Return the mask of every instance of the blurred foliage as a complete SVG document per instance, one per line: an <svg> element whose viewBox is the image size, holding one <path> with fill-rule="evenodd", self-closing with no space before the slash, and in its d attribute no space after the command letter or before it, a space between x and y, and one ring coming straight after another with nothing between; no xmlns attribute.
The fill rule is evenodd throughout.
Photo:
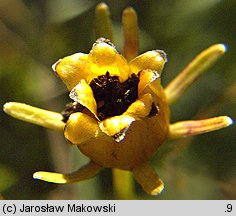
<svg viewBox="0 0 236 216"><path fill-rule="evenodd" d="M5 190L11 186L17 181L17 177L16 176L12 171L11 169L2 165L0 165L0 174L1 178L0 183L0 191L4 191Z"/></svg>
<svg viewBox="0 0 236 216"><path fill-rule="evenodd" d="M115 41L118 50L122 51L122 33L120 23L122 10L128 6L133 6L137 11L139 18L141 40L140 44L141 52L154 49L164 49L168 54L168 62L164 70L162 81L164 86L180 72L196 54L214 43L225 43L229 49L226 55L195 84L191 88L180 101L171 107L171 121L202 118L223 115L228 115L235 119L236 103L236 63L235 59L236 51L235 25L236 4L235 0L210 0L206 1L184 0L139 0L133 1L123 0L117 1L107 0L106 3L110 6L112 17L114 23ZM66 88L51 70L51 65L60 58L76 52L88 52L95 40L94 27L94 8L99 1L91 0L70 0L66 1L58 0L0 0L0 102L1 108L6 101L22 102L50 110L60 111L69 100ZM68 146L62 135L51 131L10 118L1 111L0 116L0 192L5 199L113 199L111 172L107 169L95 178L79 184L60 186L32 180L32 172L39 170L46 170L66 172L76 169L86 162L87 158L80 153L75 147ZM236 173L236 165L235 124L229 128L192 138L175 142L169 142L162 146L155 156L152 161L166 185L164 192L160 196L152 197L144 194L139 185L136 185L137 199L236 199L235 185Z"/></svg>

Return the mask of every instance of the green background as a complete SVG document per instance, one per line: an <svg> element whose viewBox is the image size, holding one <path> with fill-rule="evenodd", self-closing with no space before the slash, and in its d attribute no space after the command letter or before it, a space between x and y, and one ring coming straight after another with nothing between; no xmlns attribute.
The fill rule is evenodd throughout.
<svg viewBox="0 0 236 216"><path fill-rule="evenodd" d="M118 50L122 51L122 32L120 23L122 11L126 6L133 6L138 13L140 29L140 53L154 49L164 49L168 55L168 61L163 73L162 82L165 87L199 52L215 43L225 43L229 50L220 61L198 80L178 102L171 107L171 122L190 119L197 119L222 115L227 115L235 119L236 102L236 63L235 59L236 53L236 0L208 0L204 1L186 0L177 0L113 1L104 1L109 5L113 19L115 44ZM60 112L69 100L67 91L64 85L54 74L51 67L58 59L76 52L83 52L88 53L95 39L94 26L94 9L99 1L91 0L0 0L0 108L5 102L12 101L22 102L35 106ZM72 147L67 144L62 134L55 132L11 118L1 111L0 116L0 194L5 199L116 199L112 187L111 170L106 170L96 177L86 182L70 185L57 185L33 180L32 175L35 171L42 170L69 172L76 169L85 163L88 159L79 152L76 147ZM135 199L236 199L236 130L234 125L228 128L191 138L165 143L153 158L152 163L165 183L166 187L163 193L156 197L145 195L140 186L135 183L136 193Z"/></svg>

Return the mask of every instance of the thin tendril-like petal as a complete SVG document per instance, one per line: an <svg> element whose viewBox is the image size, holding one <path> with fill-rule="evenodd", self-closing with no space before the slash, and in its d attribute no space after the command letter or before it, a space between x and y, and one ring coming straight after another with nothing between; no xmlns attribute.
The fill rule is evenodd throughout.
<svg viewBox="0 0 236 216"><path fill-rule="evenodd" d="M62 120L62 115L59 113L53 112L27 105L22 103L14 102L9 102L4 105L4 112L11 116L20 120L24 121L38 125L51 129L55 130L62 131L64 130L65 124Z"/></svg>
<svg viewBox="0 0 236 216"><path fill-rule="evenodd" d="M193 120L177 122L173 124L170 125L169 130L169 139L176 139L200 134L209 132L223 128L229 126L233 124L233 120L229 117L225 116L218 116L220 117L208 118L210 119L197 120Z"/></svg>
<svg viewBox="0 0 236 216"><path fill-rule="evenodd" d="M34 179L41 180L53 183L61 184L72 183L85 180L93 177L99 173L97 172L100 172L102 168L101 166L93 162L91 162L74 172L69 174L65 174L49 172L41 171L34 173L33 176Z"/></svg>
<svg viewBox="0 0 236 216"><path fill-rule="evenodd" d="M222 44L215 44L217 45L213 45L199 54L178 76L172 81L169 84L165 89L165 92L167 96L167 100L169 104L173 104L176 100L180 98L185 91L198 77L210 67L224 54L226 50L226 46Z"/></svg>
<svg viewBox="0 0 236 216"><path fill-rule="evenodd" d="M138 20L137 15L135 11L132 7L128 7L123 11L122 20L124 36L124 46L123 50L125 58L129 61L138 55L138 48L139 44L138 39Z"/></svg>
<svg viewBox="0 0 236 216"><path fill-rule="evenodd" d="M141 183L141 185L145 192L151 195L156 195L160 194L163 190L164 188L164 184L153 168L147 163L145 163L133 169L133 173L135 178L140 185Z"/></svg>
<svg viewBox="0 0 236 216"><path fill-rule="evenodd" d="M109 8L105 3L101 3L97 5L95 12L95 26L96 38L98 38L103 37L108 39L111 41L113 41L112 24L112 23L110 19L110 13Z"/></svg>

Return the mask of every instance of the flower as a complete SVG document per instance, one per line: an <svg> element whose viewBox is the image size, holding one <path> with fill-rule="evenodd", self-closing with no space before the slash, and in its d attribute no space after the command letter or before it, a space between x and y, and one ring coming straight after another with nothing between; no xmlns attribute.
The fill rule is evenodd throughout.
<svg viewBox="0 0 236 216"><path fill-rule="evenodd" d="M92 177L105 167L132 171L136 179L147 193L153 195L159 194L164 188L163 182L148 162L163 143L169 139L175 139L213 131L231 125L233 122L231 118L224 116L201 120L192 120L179 122L171 124L169 118L169 105L177 100L192 83L226 51L225 45L219 44L214 45L200 53L164 90L161 84L161 75L164 65L167 61L167 56L164 51L158 50L149 51L137 56L138 50L138 36L137 17L135 12L132 8L128 8L124 11L122 19L125 39L124 56L118 53L112 42L111 28L109 20L109 10L103 2L96 8L96 14L105 20L102 24L97 22L97 29L103 28L110 40L99 35L89 54L77 53L59 60L52 67L56 74L65 84L70 92L69 97L73 100L61 114L44 110L19 103L12 102L4 104L4 111L14 117L49 128L64 131L65 138L73 145L77 145L80 150L91 159L90 163L71 174L54 173L41 171L35 173L33 178L56 183L70 183L84 180Z"/></svg>

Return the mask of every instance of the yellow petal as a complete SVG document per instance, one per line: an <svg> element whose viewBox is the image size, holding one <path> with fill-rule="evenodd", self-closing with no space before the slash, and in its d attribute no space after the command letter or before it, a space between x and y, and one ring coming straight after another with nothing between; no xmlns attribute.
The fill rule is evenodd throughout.
<svg viewBox="0 0 236 216"><path fill-rule="evenodd" d="M151 195L157 195L161 193L164 188L164 184L160 178L155 171L149 164L146 163L133 169L133 173L135 178L140 185L141 185L145 192Z"/></svg>
<svg viewBox="0 0 236 216"><path fill-rule="evenodd" d="M77 102L84 106L88 109L97 117L97 106L96 102L94 98L93 92L91 88L86 82L86 81L82 79L72 90L70 93L70 98L76 102Z"/></svg>
<svg viewBox="0 0 236 216"><path fill-rule="evenodd" d="M20 120L24 121L38 125L51 129L61 131L63 131L65 124L62 120L63 118L61 114L59 113L54 112L45 110L21 103L13 102L9 102L5 104L4 105L4 112L11 116Z"/></svg>
<svg viewBox="0 0 236 216"><path fill-rule="evenodd" d="M197 120L193 120L177 122L173 124L170 125L169 132L169 138L172 139L176 139L200 134L209 132L223 128L231 125L232 123L233 125L233 120L230 118L226 116L218 116L220 117L208 118L210 119Z"/></svg>
<svg viewBox="0 0 236 216"><path fill-rule="evenodd" d="M65 138L71 142L73 144L78 145L86 142L92 139L99 138L97 137L103 136L103 134L100 129L98 125L96 120L89 116L85 114L80 112L76 112L76 113L71 114L66 124L65 130L64 132Z"/></svg>
<svg viewBox="0 0 236 216"><path fill-rule="evenodd" d="M99 173L97 172L100 172L102 168L100 165L93 163L95 162L91 162L86 165L82 167L76 171L72 173L68 174L55 173L51 172L40 171L33 174L33 178L39 180L41 180L53 183L61 184L72 183L89 179L93 177Z"/></svg>
<svg viewBox="0 0 236 216"><path fill-rule="evenodd" d="M101 75L105 75L107 71L108 72L113 76L119 76L120 82L123 82L127 80L130 73L130 69L126 61L123 56L120 55L116 50L113 44L108 40L104 38L101 38L97 40L89 54L89 69L92 74L93 79L94 78ZM90 78L89 82L92 80Z"/></svg>
<svg viewBox="0 0 236 216"><path fill-rule="evenodd" d="M78 53L71 55L61 59L52 66L53 69L56 73L63 81L69 90L70 90L74 87L79 83L81 79L89 80L90 78L90 73L87 69L88 59L88 55L86 54L81 53Z"/></svg>
<svg viewBox="0 0 236 216"><path fill-rule="evenodd" d="M109 136L113 138L117 142L119 142L124 139L125 135L125 134L127 131L132 122L136 120L134 118L127 115L119 115L121 116L116 116L108 118L99 123L99 126L102 131Z"/></svg>
<svg viewBox="0 0 236 216"><path fill-rule="evenodd" d="M138 94L140 95L142 92L147 86L158 78L160 77L160 76L157 71L156 71L149 69L145 69L147 70L142 70L140 73L139 78L140 80L138 86Z"/></svg>
<svg viewBox="0 0 236 216"><path fill-rule="evenodd" d="M136 58L129 62L129 65L131 69L132 73L138 74L141 71L146 69L150 69L156 71L157 71L160 75L162 71L165 63L167 60L167 58L165 52L161 50L152 50L154 51L149 51L136 57Z"/></svg>
<svg viewBox="0 0 236 216"><path fill-rule="evenodd" d="M150 114L152 108L153 102L153 100L151 94L146 94L144 95L129 106L125 113L122 115L127 115L134 118L135 120L139 120L146 117Z"/></svg>

